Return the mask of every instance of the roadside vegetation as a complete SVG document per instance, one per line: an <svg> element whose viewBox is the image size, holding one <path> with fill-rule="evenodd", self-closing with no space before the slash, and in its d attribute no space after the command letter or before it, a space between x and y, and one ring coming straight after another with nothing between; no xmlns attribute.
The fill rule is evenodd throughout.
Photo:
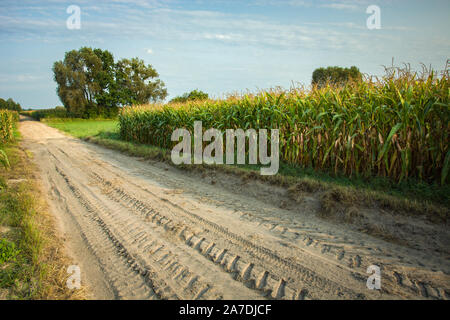
<svg viewBox="0 0 450 320"><path fill-rule="evenodd" d="M66 286L67 274L66 269L71 263L64 255L62 247L62 241L56 233L53 219L47 212L47 208L42 196L35 174L37 169L31 160L32 155L21 147L19 145L20 136L17 130L17 116L15 116L11 127L5 127L3 120L0 129L4 138L5 128L12 131L7 140L3 139L0 145L8 160L8 166L0 169L0 299L83 299L85 295L85 289L75 291L69 290Z"/></svg>
<svg viewBox="0 0 450 320"><path fill-rule="evenodd" d="M11 166L10 165L7 154L3 148L5 144L13 140L14 131L15 125L19 119L19 115L16 111L4 110L0 110L0 165L7 169Z"/></svg>

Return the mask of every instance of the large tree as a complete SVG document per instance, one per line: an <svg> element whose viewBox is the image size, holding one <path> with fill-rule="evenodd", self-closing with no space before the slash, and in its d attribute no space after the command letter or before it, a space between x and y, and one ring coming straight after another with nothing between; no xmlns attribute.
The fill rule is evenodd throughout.
<svg viewBox="0 0 450 320"><path fill-rule="evenodd" d="M349 68L345 68L334 66L335 67L320 68L316 69L313 73L312 78L312 84L317 86L322 87L327 84L336 85L343 85L350 81L358 81L362 79L362 76L359 70L355 65Z"/></svg>
<svg viewBox="0 0 450 320"><path fill-rule="evenodd" d="M66 52L64 60L55 62L53 68L54 78L57 83L57 92L62 102L69 112L77 116L89 116L101 114L111 115L116 112L118 107L128 104L144 103L164 99L167 94L164 83L157 79L158 75L151 65L146 65L143 61L136 58L129 60L125 59L115 63L112 53L106 50L83 48Z"/></svg>
<svg viewBox="0 0 450 320"><path fill-rule="evenodd" d="M57 83L57 93L60 99L69 112L79 116L83 115L96 106L95 96L100 93L101 88L97 80L97 77L102 68L102 61L94 52L91 48L84 47L79 50L74 50L66 52L64 60L55 62L53 67L54 79Z"/></svg>

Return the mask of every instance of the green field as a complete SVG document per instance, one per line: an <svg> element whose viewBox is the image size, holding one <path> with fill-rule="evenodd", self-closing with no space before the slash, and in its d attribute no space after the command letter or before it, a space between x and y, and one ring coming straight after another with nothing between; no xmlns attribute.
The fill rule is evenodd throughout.
<svg viewBox="0 0 450 320"><path fill-rule="evenodd" d="M232 129L279 129L280 160L289 165L331 174L368 179L387 178L399 183L412 179L444 185L450 183L450 151L449 147L450 99L449 90L450 78L431 75L422 79L410 73L396 78L387 76L381 79L351 83L341 86L314 87L310 90L302 88L286 90L267 91L252 95L235 96L224 100L213 100L197 101L178 104L136 106L123 108L119 114L120 134L124 140L149 144L170 150L177 142L171 141L171 135L176 128L186 128L192 130L195 121L202 121L203 128Z"/></svg>
<svg viewBox="0 0 450 320"><path fill-rule="evenodd" d="M68 133L78 138L84 138L97 135L103 132L118 132L118 121L114 120L89 120L79 119L69 120L53 119L51 120L46 120L45 123L50 126L56 128L60 130Z"/></svg>

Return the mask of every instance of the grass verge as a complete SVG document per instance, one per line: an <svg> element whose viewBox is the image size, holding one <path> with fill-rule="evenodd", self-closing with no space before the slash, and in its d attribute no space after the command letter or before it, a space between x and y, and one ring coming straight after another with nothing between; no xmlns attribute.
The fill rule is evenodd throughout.
<svg viewBox="0 0 450 320"><path fill-rule="evenodd" d="M55 223L42 196L35 174L37 169L31 160L32 154L21 148L18 142L19 135L16 129L15 134L16 140L3 147L10 161L10 170L0 169L0 299L85 299L85 289L77 290L71 290L67 288L66 283L68 276L66 270L71 263L62 250L62 239L56 234Z"/></svg>
<svg viewBox="0 0 450 320"><path fill-rule="evenodd" d="M118 130L118 121L114 120L105 120L101 119L97 120L73 119L46 119L41 121L47 124L50 126L58 129L68 133L78 138L84 138L96 135L100 132L113 132Z"/></svg>
<svg viewBox="0 0 450 320"><path fill-rule="evenodd" d="M306 193L320 193L322 208L326 216L327 211L334 210L338 207L345 211L350 211L355 204L367 207L375 207L405 215L414 216L424 216L433 223L447 223L450 216L448 195L450 191L447 186L416 184L395 185L388 181L379 179L370 182L355 178L351 179L343 177L333 177L306 169L294 168L283 163L280 168L279 174L272 176L261 176L257 166L217 165L204 165L178 165L177 168L202 172L217 170L240 177L246 180L250 179L257 180L287 188L289 197L294 200L300 200ZM95 136L88 137L84 140L112 149L120 151L126 154L165 162L174 166L170 157L170 151L153 146L133 143L121 140L118 133L101 132Z"/></svg>

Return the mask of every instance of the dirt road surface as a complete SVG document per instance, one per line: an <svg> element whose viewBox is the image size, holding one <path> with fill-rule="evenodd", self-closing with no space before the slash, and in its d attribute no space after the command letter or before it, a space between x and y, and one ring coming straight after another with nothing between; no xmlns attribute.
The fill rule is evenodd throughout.
<svg viewBox="0 0 450 320"><path fill-rule="evenodd" d="M293 210L280 208L284 190L254 182L248 183L224 176L198 176L181 171L165 164L131 157L70 137L42 123L22 118L20 128L24 140L22 145L34 154L34 159L40 168L42 183L48 202L61 230L67 251L81 270L82 281L89 286L93 298L100 299L392 299L449 299L449 256L423 247L413 248L390 243L350 229L344 225L327 222L316 217L312 200ZM369 275L366 270L371 264L381 267L381 290L368 290L366 283Z"/></svg>

